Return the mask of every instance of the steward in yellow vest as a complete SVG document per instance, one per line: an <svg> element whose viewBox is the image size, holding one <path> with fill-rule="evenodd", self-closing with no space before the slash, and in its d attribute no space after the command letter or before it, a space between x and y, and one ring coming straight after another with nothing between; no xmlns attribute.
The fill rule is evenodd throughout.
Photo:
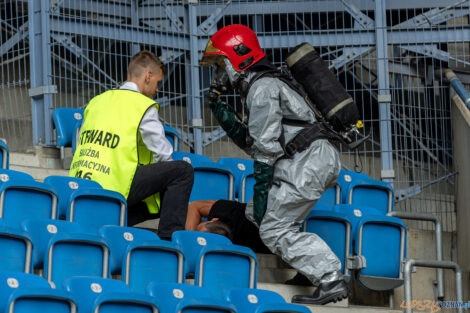
<svg viewBox="0 0 470 313"><path fill-rule="evenodd" d="M100 183L103 188L119 192L127 199L137 166L153 163L153 156L143 142L139 130L140 122L146 111L152 106L159 106L153 100L138 92L127 90L111 90L93 98L87 106L84 113L84 119L77 148L70 169L70 176L94 180ZM150 213L158 213L160 205L160 199L158 194L144 200L147 204Z"/></svg>
<svg viewBox="0 0 470 313"><path fill-rule="evenodd" d="M172 232L184 229L189 199L194 179L193 167L186 162L172 160L173 148L165 137L164 129L158 114L158 105L151 99L158 91L158 85L162 80L166 68L158 57L151 52L144 50L133 56L128 66L127 81L117 90L111 90L94 97L87 106L84 113L84 120L78 144L71 166L70 175L96 181L104 187L121 193L127 199L127 223L131 226L150 219L160 218L157 235L162 239L171 240Z"/></svg>

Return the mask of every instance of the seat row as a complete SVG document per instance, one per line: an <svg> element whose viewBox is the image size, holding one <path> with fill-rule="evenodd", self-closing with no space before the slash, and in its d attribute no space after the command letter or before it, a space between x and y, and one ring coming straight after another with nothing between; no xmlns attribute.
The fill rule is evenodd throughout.
<svg viewBox="0 0 470 313"><path fill-rule="evenodd" d="M195 277L195 285L207 287L216 297L229 288L256 288L257 262L255 254L248 248L232 244L228 238L219 235L189 231L179 231L174 233L171 242L162 240L151 231L129 227L113 226L103 226L97 236L85 233L78 224L56 220L25 220L21 231L0 224L0 267L4 270L29 273L34 272L42 274L46 279L60 289L66 279L73 276L95 276L105 278L118 275L133 291L143 293L150 282L166 282L183 283L186 277Z"/></svg>
<svg viewBox="0 0 470 313"><path fill-rule="evenodd" d="M119 193L104 189L96 182L89 180L64 176L48 176L43 183L35 181L33 177L26 173L10 170L0 169L0 218L9 226L20 229L21 223L24 219L63 219L79 223L88 233L95 233L103 225L126 225L126 199Z"/></svg>
<svg viewBox="0 0 470 313"><path fill-rule="evenodd" d="M71 277L65 281L63 290L52 289L47 281L38 276L28 274L8 272L0 272L0 313L19 313L36 311L38 307L49 312L61 313L116 312L142 313L146 312L153 313L201 312L222 313L232 313L241 312L248 313L279 312L306 313L310 312L306 307L292 304L287 304L281 296L272 291L242 288L228 290L221 299L213 297L208 290L202 287L173 283L150 283L145 294L134 293L125 283L109 279L93 277Z"/></svg>
<svg viewBox="0 0 470 313"><path fill-rule="evenodd" d="M393 289L403 284L402 266L406 256L406 227L402 219L385 215L394 210L394 196L392 187L385 182L374 180L364 174L342 170L338 178L337 184L325 192L314 207L304 222L304 231L313 232L320 236L332 249L341 261L343 274L347 276L355 275L357 280L366 288L380 291Z"/></svg>

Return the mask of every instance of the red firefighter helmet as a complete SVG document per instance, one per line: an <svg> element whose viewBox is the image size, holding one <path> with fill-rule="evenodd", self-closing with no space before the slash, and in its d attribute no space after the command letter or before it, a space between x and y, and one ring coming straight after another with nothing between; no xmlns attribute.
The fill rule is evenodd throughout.
<svg viewBox="0 0 470 313"><path fill-rule="evenodd" d="M227 57L234 68L238 71L244 71L264 57L266 55L261 48L257 37L253 30L248 27L243 25L236 24L224 27L215 33L211 38L207 45L203 56L200 65L207 66L214 64L218 64L223 66L223 57Z"/></svg>

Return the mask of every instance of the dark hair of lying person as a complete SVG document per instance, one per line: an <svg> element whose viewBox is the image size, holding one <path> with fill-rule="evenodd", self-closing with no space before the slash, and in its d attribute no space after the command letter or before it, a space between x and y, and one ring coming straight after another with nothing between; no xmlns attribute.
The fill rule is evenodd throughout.
<svg viewBox="0 0 470 313"><path fill-rule="evenodd" d="M233 239L232 236L232 231L230 227L225 223L220 221L216 221L206 224L205 226L208 231L208 232L221 235L227 237L231 240Z"/></svg>

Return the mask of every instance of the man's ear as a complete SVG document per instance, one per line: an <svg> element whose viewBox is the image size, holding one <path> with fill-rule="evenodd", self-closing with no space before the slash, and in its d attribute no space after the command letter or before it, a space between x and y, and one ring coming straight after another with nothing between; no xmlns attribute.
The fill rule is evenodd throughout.
<svg viewBox="0 0 470 313"><path fill-rule="evenodd" d="M147 70L145 74L145 81L147 84L150 80L152 76L152 72L151 70Z"/></svg>

